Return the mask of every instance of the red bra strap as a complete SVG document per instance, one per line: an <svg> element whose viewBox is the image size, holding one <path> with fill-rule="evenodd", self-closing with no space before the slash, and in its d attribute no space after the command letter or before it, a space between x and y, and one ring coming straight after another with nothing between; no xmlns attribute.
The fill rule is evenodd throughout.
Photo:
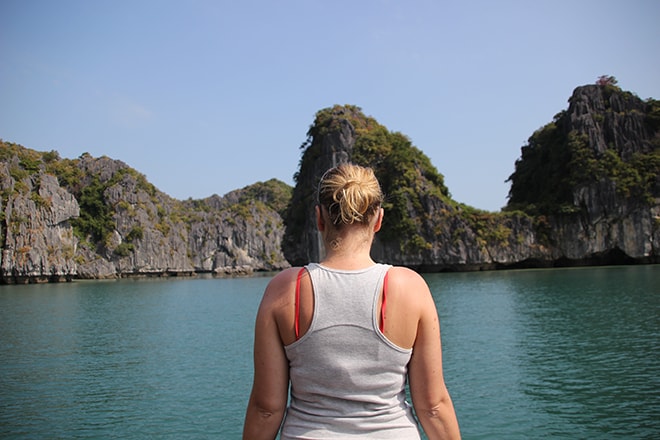
<svg viewBox="0 0 660 440"><path fill-rule="evenodd" d="M305 270L304 266L298 273L296 282L295 295L295 337L297 341L299 338L299 326L300 304L300 284L303 273Z"/></svg>
<svg viewBox="0 0 660 440"><path fill-rule="evenodd" d="M383 280L383 294L382 301L381 310L380 329L381 333L384 333L385 312L386 310L386 299L387 289L388 273L390 272L386 272L386 273Z"/></svg>

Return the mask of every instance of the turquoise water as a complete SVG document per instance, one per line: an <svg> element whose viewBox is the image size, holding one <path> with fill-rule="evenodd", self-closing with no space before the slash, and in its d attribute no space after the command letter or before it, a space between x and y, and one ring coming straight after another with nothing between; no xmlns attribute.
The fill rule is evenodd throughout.
<svg viewBox="0 0 660 440"><path fill-rule="evenodd" d="M251 380L251 350L254 315L269 276L236 279L132 280L0 287L0 439L95 439L99 438L164 439L239 439ZM660 265L648 266L538 270L425 275L439 307L442 326L445 375L456 408L464 439L660 439Z"/></svg>

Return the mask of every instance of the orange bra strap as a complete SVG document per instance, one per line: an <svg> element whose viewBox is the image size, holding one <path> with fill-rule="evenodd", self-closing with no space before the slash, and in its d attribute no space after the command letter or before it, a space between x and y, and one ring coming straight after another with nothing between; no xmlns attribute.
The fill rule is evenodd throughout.
<svg viewBox="0 0 660 440"><path fill-rule="evenodd" d="M295 337L297 341L299 338L299 326L300 304L300 284L303 273L305 270L304 266L298 273L296 282L295 297Z"/></svg>
<svg viewBox="0 0 660 440"><path fill-rule="evenodd" d="M386 272L383 282L383 293L381 309L380 330L382 334L384 332L385 313L386 309L386 297L387 289L388 273L390 272Z"/></svg>

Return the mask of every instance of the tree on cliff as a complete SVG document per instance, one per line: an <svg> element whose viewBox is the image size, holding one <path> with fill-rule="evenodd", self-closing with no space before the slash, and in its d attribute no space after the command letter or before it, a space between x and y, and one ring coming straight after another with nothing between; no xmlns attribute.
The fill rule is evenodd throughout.
<svg viewBox="0 0 660 440"><path fill-rule="evenodd" d="M616 78L613 76L606 75L602 75L597 79L596 84L600 86L617 86L618 82Z"/></svg>

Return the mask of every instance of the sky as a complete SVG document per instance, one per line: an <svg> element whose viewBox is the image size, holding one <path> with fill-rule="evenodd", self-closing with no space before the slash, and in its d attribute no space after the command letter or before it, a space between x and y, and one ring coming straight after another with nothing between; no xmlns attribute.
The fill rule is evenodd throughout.
<svg viewBox="0 0 660 440"><path fill-rule="evenodd" d="M497 211L505 206L510 185L506 181L530 136L568 106L568 100L576 87L594 83L601 74L615 76L620 87L644 99L660 97L660 0L451 1L415 0L278 0L185 0L0 0L0 139L40 151L58 150L60 157L74 159L85 153L121 160L147 177L158 189L179 200L203 198L274 178L293 185L306 136L317 111L339 104L356 105L391 131L406 134L442 174L454 200L482 210Z"/></svg>

